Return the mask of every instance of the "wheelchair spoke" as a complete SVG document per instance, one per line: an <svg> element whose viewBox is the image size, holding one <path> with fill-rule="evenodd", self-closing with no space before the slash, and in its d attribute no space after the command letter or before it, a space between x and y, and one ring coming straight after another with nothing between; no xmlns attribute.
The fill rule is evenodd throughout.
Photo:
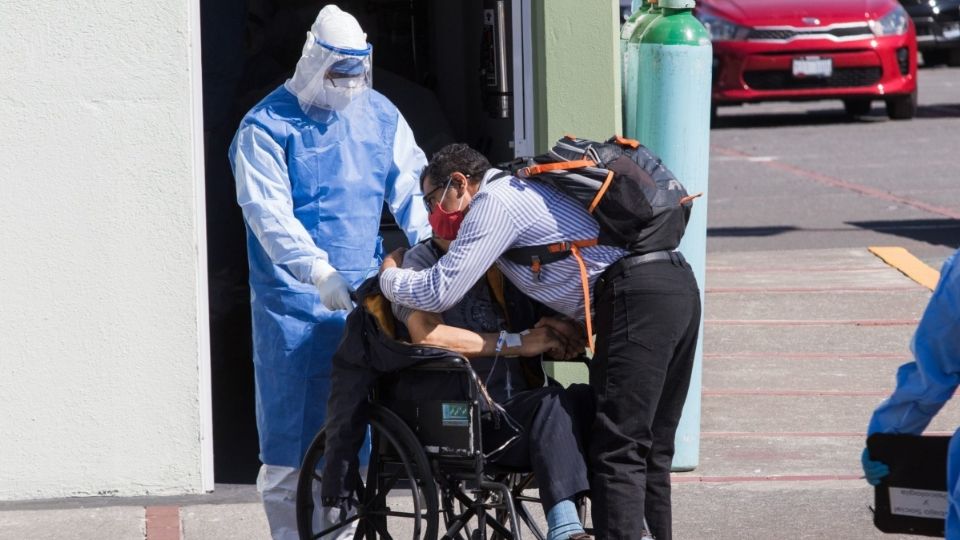
<svg viewBox="0 0 960 540"><path fill-rule="evenodd" d="M461 532L466 526L471 517L475 514L472 510L468 510L458 516L448 524L448 531L446 535L448 537L454 537L460 540L467 540L465 536Z"/></svg>
<svg viewBox="0 0 960 540"><path fill-rule="evenodd" d="M507 539L512 539L516 535L504 526L496 519L488 513L485 512L486 518L486 525Z"/></svg>
<svg viewBox="0 0 960 540"><path fill-rule="evenodd" d="M389 510L385 511L379 512L369 512L368 515L378 515L388 517L400 517L414 519L425 519L428 515L425 513L417 514L413 512L404 512Z"/></svg>
<svg viewBox="0 0 960 540"><path fill-rule="evenodd" d="M380 535L387 540L393 540L393 538L390 534L386 527L386 521L377 520L373 522L373 523L377 530Z"/></svg>
<svg viewBox="0 0 960 540"><path fill-rule="evenodd" d="M534 474L521 475L523 476L515 483L515 488L517 493L521 492L525 489L527 489L534 479Z"/></svg>
<svg viewBox="0 0 960 540"><path fill-rule="evenodd" d="M545 536L534 519L532 517L527 510L522 501L517 501L516 508L517 513L520 518L527 526L534 535L537 540L545 540Z"/></svg>
<svg viewBox="0 0 960 540"><path fill-rule="evenodd" d="M367 502L367 506L372 507L377 507L385 504L385 498L387 494L396 484L399 480L400 475L398 471L384 483L383 482L382 487L375 492L375 497L371 499Z"/></svg>
<svg viewBox="0 0 960 540"><path fill-rule="evenodd" d="M358 520L361 517L357 514L354 515L341 522L338 523L333 526L323 530L311 537L315 540L319 539L324 536L333 532L339 530L353 522Z"/></svg>

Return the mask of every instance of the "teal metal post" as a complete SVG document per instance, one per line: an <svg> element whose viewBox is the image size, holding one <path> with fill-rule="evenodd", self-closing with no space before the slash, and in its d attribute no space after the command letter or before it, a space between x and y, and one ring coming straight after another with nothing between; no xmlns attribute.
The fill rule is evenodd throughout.
<svg viewBox="0 0 960 540"><path fill-rule="evenodd" d="M660 13L657 0L645 0L645 6L635 13L636 17L631 25L629 20L622 29L621 37L627 34L623 52L623 88L624 134L630 138L642 140L638 118L641 114L639 110L640 102L639 87L640 83L639 79L641 70L639 52L641 37L650 24L659 17Z"/></svg>
<svg viewBox="0 0 960 540"><path fill-rule="evenodd" d="M704 197L696 200L680 249L692 267L700 288L702 302L705 282L707 211L712 53L709 33L693 15L695 0L660 0L661 16L651 23L642 36L640 48L640 63L638 121L640 125L640 141L658 154L691 194L703 193ZM699 461L703 327L702 321L691 384L676 438L677 448L673 464L674 470L693 470Z"/></svg>

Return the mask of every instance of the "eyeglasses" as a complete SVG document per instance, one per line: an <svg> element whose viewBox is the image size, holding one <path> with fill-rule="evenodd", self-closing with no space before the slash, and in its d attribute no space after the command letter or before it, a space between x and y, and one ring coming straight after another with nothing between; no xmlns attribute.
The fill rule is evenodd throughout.
<svg viewBox="0 0 960 540"><path fill-rule="evenodd" d="M432 199L434 194L439 190L445 188L450 185L452 179L451 177L445 185L436 187L424 195L422 199L426 209L428 213L432 212Z"/></svg>
<svg viewBox="0 0 960 540"><path fill-rule="evenodd" d="M447 188L451 185L452 181L452 175L443 186L438 186L431 190L423 196L423 202L428 213L432 212L433 201L432 200L434 195L438 190ZM467 178L470 178L470 175L462 175Z"/></svg>

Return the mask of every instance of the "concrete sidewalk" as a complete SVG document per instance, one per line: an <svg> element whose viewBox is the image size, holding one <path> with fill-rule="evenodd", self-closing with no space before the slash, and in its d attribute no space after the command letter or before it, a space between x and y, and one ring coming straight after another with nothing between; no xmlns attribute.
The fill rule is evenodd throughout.
<svg viewBox="0 0 960 540"><path fill-rule="evenodd" d="M677 539L885 538L871 524L872 491L861 478L859 456L864 443L864 433L872 409L892 390L896 367L910 359L909 340L931 293L878 259L865 248L711 254L708 258L701 461L696 471L675 475L675 535ZM128 499L100 498L0 503L0 539L247 539L266 539L270 535L253 486L218 486L216 493L202 496ZM949 403L930 428L935 431L950 432L960 423L960 407Z"/></svg>
<svg viewBox="0 0 960 540"><path fill-rule="evenodd" d="M712 254L708 256L701 463L697 471L676 475L674 495L677 539L735 538L832 538L847 539L890 538L872 527L873 490L861 479L859 457L865 441L864 433L873 409L893 388L896 368L910 359L909 341L931 293L864 249L846 249ZM960 409L952 402L941 412L930 429L950 433L960 422Z"/></svg>

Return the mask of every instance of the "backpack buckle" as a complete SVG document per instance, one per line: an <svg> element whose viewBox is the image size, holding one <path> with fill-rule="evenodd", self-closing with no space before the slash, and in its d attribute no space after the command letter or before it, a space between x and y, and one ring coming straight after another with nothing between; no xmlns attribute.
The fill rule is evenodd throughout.
<svg viewBox="0 0 960 540"><path fill-rule="evenodd" d="M542 264L539 256L535 255L531 257L531 269L533 273L535 280L539 282L540 278Z"/></svg>

